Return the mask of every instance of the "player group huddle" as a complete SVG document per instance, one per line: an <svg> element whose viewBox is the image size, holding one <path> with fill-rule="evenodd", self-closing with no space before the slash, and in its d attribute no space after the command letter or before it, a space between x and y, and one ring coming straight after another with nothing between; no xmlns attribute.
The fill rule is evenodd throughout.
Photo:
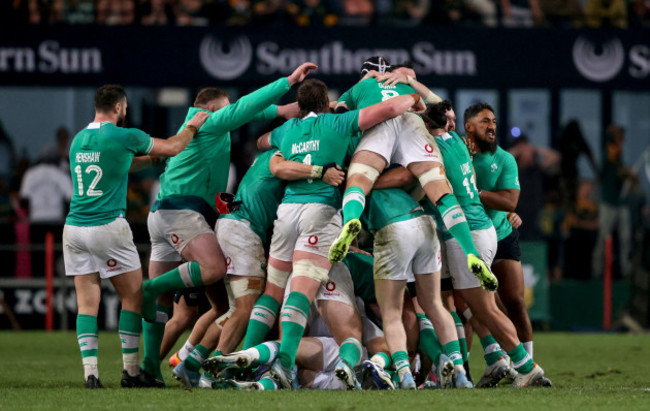
<svg viewBox="0 0 650 411"><path fill-rule="evenodd" d="M111 280L122 302L119 325L124 365L122 387L165 387L160 363L185 327L193 321L197 296L205 295L210 303L194 325L188 341L170 359L174 377L189 387L259 390L292 389L395 389L492 387L506 379L515 387L552 385L540 366L533 362L532 329L523 302L523 281L517 230L522 221L513 213L519 197L518 169L512 156L496 145L496 115L487 103L477 103L464 110L465 140L455 133L455 113L449 101L443 101L418 80L410 64L392 65L383 57L373 57L362 63L361 80L334 102L329 101L325 83L305 77L318 67L311 63L231 104L226 93L214 87L201 90L177 134L165 140L153 138L140 130L118 127L126 114L127 96L119 85L102 86L95 96L96 119L74 137L70 153L74 192L63 236L66 273L75 279L79 309L77 331L87 388L99 388L97 322L101 279ZM156 163L162 157L169 157L161 181L161 190L147 217L152 246L148 280L143 282L140 261L125 217L127 173ZM247 122L283 117L287 122L257 140L261 153L246 173L235 196L225 194L230 158L230 132ZM486 371L473 382L468 369L468 346L475 331L485 352ZM297 103L280 106L272 104L298 82ZM140 363L138 353L140 336L144 335L144 360Z"/></svg>

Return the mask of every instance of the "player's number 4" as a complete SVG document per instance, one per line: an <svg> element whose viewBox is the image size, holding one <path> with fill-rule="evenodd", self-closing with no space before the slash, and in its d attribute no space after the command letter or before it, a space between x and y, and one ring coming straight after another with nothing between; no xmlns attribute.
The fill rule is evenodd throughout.
<svg viewBox="0 0 650 411"><path fill-rule="evenodd" d="M86 192L86 195L91 197L100 196L103 194L103 190L96 190L95 188L99 182L103 174L102 170L99 166L95 165L89 165L84 172L88 174L94 172L95 175ZM82 169L80 165L77 165L74 169L77 176L78 190L78 194L83 197L84 191L82 175Z"/></svg>

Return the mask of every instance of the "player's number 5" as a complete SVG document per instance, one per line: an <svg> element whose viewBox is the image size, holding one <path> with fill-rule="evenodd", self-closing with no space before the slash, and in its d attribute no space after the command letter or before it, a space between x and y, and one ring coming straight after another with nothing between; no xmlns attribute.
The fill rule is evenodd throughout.
<svg viewBox="0 0 650 411"><path fill-rule="evenodd" d="M103 190L96 190L95 188L100 180L103 174L102 170L99 166L95 165L90 165L85 169L85 173L89 174L93 172L96 173L86 192L86 195L91 197L100 196L103 194ZM84 191L81 166L77 165L74 170L77 176L78 189L78 193L80 196L84 196Z"/></svg>

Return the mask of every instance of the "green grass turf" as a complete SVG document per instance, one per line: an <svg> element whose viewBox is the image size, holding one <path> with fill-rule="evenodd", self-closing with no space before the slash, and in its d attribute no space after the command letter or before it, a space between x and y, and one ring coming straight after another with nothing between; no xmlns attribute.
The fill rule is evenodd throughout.
<svg viewBox="0 0 650 411"><path fill-rule="evenodd" d="M34 408L65 409L178 409L203 408L236 410L267 409L290 410L359 410L364 409L400 411L442 409L466 410L499 409L539 410L582 409L650 409L650 336L646 335L537 333L535 337L535 357L555 386L547 389L535 388L516 390L506 386L483 390L427 390L415 392L394 391L338 392L299 391L295 392L247 392L196 390L190 391L182 389L179 383L171 378L169 369L165 364L163 369L169 388L162 390L128 390L120 388L121 360L119 341L116 333L100 333L99 369L105 390L87 390L82 387L83 373L75 334L71 332L0 332L0 409ZM484 367L480 346L476 338L471 360L474 378L478 379Z"/></svg>

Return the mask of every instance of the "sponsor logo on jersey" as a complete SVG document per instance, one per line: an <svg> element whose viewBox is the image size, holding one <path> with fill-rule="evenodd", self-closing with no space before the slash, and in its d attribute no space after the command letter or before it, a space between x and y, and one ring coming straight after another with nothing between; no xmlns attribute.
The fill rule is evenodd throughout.
<svg viewBox="0 0 650 411"><path fill-rule="evenodd" d="M306 247L317 250L320 248L317 246L318 240L318 236L314 235L313 235L308 238Z"/></svg>
<svg viewBox="0 0 650 411"><path fill-rule="evenodd" d="M470 162L467 162L460 165L460 168L463 175L466 175L471 173L471 167L469 163Z"/></svg>
<svg viewBox="0 0 650 411"><path fill-rule="evenodd" d="M110 259L106 261L108 262L106 263L108 267L115 267L117 265L117 261L114 259Z"/></svg>
<svg viewBox="0 0 650 411"><path fill-rule="evenodd" d="M328 282L325 286L326 292L323 292L323 295L331 297L336 296L341 296L341 292L335 291L336 289L336 285L333 281L328 281Z"/></svg>
<svg viewBox="0 0 650 411"><path fill-rule="evenodd" d="M179 240L179 238L176 234L172 234L171 236L171 240L173 244L178 244Z"/></svg>
<svg viewBox="0 0 650 411"><path fill-rule="evenodd" d="M296 143L292 144L291 154L293 155L308 152L319 151L320 140L311 140L304 142Z"/></svg>
<svg viewBox="0 0 650 411"><path fill-rule="evenodd" d="M579 36L576 40L573 47L573 60L577 70L587 79L596 82L603 82L613 79L621 70L625 60L625 52L622 42L617 38L613 38L601 44L596 44L583 36Z"/></svg>
<svg viewBox="0 0 650 411"><path fill-rule="evenodd" d="M232 264L232 259L230 257L226 257L225 261L227 268L231 270L234 269L234 264Z"/></svg>
<svg viewBox="0 0 650 411"><path fill-rule="evenodd" d="M425 151L429 153L433 153L434 151L434 149L432 145L430 144L426 144L424 148L425 148Z"/></svg>
<svg viewBox="0 0 650 411"><path fill-rule="evenodd" d="M327 281L326 287L325 285L326 290L331 292L335 290L336 288L336 284L334 282L330 281L328 283Z"/></svg>
<svg viewBox="0 0 650 411"><path fill-rule="evenodd" d="M224 43L219 39L211 35L207 35L202 41L199 50L201 64L205 70L212 76L221 80L231 80L240 77L249 67L252 61L253 54L252 45L246 36L240 36L232 40L224 48Z"/></svg>
<svg viewBox="0 0 650 411"><path fill-rule="evenodd" d="M491 173L496 173L498 170L498 165L496 163L492 163L491 166Z"/></svg>

